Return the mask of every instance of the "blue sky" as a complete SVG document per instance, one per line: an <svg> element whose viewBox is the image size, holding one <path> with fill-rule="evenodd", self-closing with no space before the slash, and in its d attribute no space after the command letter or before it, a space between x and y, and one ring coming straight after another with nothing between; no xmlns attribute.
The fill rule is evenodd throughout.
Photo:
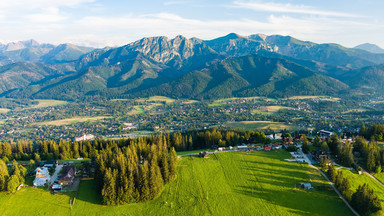
<svg viewBox="0 0 384 216"><path fill-rule="evenodd" d="M168 1L154 0L129 1L119 0L2 0L0 7L0 26L1 30L0 41L6 42L24 40L32 38L40 42L52 43L56 44L67 42L83 45L100 47L124 45L144 37L164 35L169 37L173 37L180 34L188 37L197 37L203 39L210 39L234 32L244 36L256 33L290 35L302 40L307 40L319 43L335 42L350 47L367 42L376 44L384 48L384 14L382 10L384 6L384 1L378 0L292 0L288 1L276 0L272 1L262 0L213 0L209 1L195 0Z"/></svg>

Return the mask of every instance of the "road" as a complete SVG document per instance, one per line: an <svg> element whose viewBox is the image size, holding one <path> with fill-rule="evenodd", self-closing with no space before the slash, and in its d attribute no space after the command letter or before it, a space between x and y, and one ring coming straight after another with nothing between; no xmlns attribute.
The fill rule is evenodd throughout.
<svg viewBox="0 0 384 216"><path fill-rule="evenodd" d="M48 184L49 186L54 183L54 182L57 178L57 177L63 166L64 165L57 165L57 166L54 173L51 177L49 184ZM48 188L49 190L49 187Z"/></svg>
<svg viewBox="0 0 384 216"><path fill-rule="evenodd" d="M307 162L309 166L319 171L322 175L328 182L334 190L338 195L351 211L357 216L359 216L359 212L358 214L347 201L338 190L335 186L321 170L315 166L313 166L309 158L305 154L301 152L301 153L304 157L304 158Z"/></svg>

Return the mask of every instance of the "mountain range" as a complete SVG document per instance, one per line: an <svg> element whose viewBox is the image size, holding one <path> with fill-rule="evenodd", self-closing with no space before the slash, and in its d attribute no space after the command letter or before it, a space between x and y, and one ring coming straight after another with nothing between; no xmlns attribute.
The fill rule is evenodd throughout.
<svg viewBox="0 0 384 216"><path fill-rule="evenodd" d="M172 39L163 36L145 38L120 47L97 49L66 44L56 45L40 44L33 40L7 44L0 44L0 86L0 96L19 98L37 98L74 100L86 97L113 98L126 98L158 95L187 98L208 99L238 96L259 96L282 97L297 95L330 95L345 96L353 94L366 95L383 93L384 69L384 54L370 50L368 46L359 46L355 48L347 48L337 44L319 44L301 40L288 36L258 34L245 36L233 33L211 40L203 40L196 38L188 39L180 35Z"/></svg>

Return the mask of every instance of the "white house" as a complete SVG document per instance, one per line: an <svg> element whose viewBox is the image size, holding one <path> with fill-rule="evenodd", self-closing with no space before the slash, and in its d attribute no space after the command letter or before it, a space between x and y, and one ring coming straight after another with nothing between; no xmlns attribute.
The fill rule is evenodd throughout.
<svg viewBox="0 0 384 216"><path fill-rule="evenodd" d="M36 172L36 177L34 181L33 180L33 185L38 187L39 186L43 186L50 181L50 177L51 178L49 174L48 168L44 167L39 167L35 170Z"/></svg>

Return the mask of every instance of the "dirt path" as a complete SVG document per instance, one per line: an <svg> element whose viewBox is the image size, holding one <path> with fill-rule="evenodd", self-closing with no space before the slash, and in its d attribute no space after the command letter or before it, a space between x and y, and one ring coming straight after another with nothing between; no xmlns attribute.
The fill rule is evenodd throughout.
<svg viewBox="0 0 384 216"><path fill-rule="evenodd" d="M342 195L335 186L321 170L315 166L313 166L311 162L307 156L303 153L301 152L307 162L309 166L319 171L322 175L328 182L334 190L338 195L340 198L347 206L356 216L360 216L359 213L356 212L348 202Z"/></svg>
<svg viewBox="0 0 384 216"><path fill-rule="evenodd" d="M383 187L384 187L384 184L375 177L363 169L363 173L374 180L375 181Z"/></svg>

